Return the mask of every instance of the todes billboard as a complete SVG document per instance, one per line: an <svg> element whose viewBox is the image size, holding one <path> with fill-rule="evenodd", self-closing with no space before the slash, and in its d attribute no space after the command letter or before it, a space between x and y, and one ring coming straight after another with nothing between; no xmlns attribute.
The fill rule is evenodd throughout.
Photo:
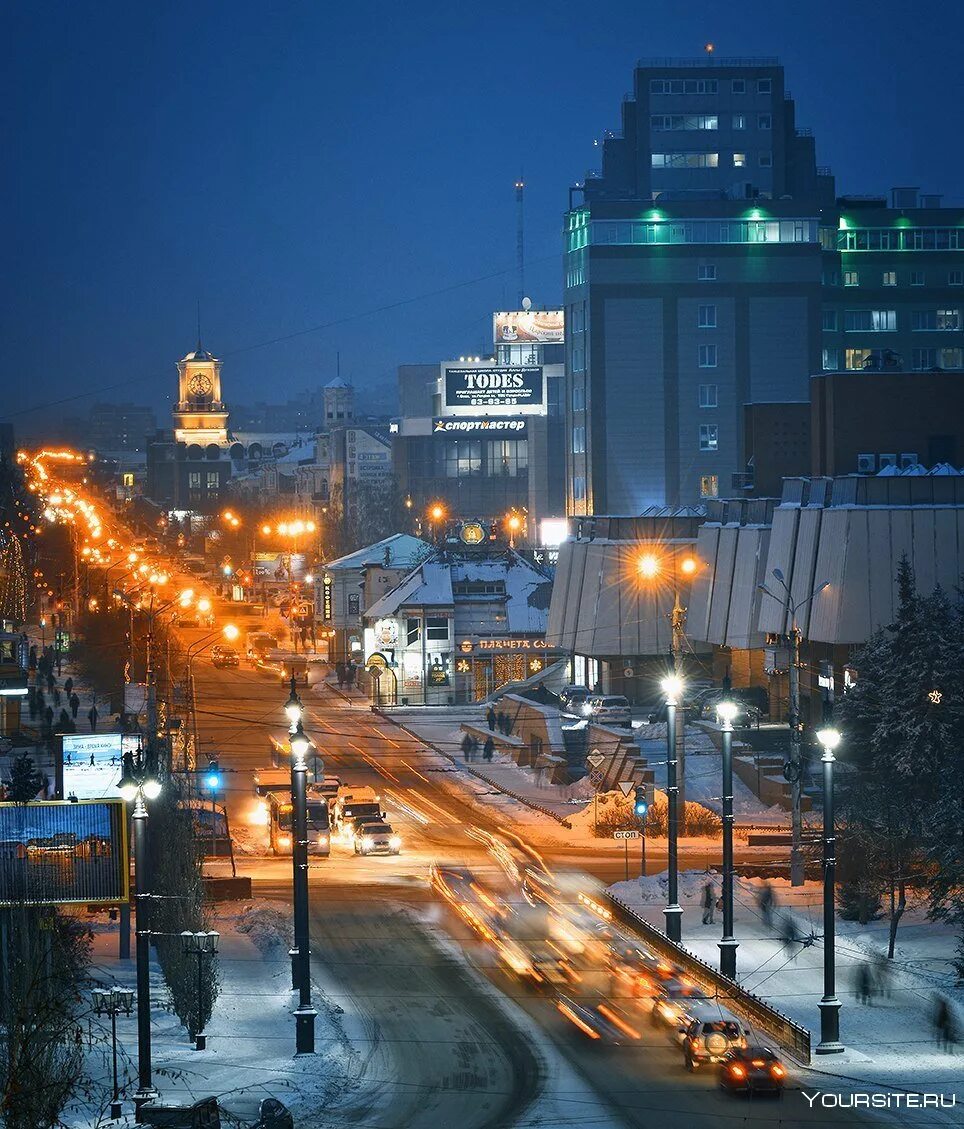
<svg viewBox="0 0 964 1129"><path fill-rule="evenodd" d="M541 366L474 365L470 367L446 367L444 378L444 403L447 408L541 407L544 402L543 370Z"/></svg>

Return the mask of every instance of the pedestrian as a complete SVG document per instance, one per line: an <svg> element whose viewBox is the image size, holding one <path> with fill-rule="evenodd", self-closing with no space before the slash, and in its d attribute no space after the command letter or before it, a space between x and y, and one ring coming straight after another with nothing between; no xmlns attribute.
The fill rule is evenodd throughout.
<svg viewBox="0 0 964 1129"><path fill-rule="evenodd" d="M36 645L32 645L29 652L28 669L32 671L36 671L38 666L38 658Z"/></svg>
<svg viewBox="0 0 964 1129"><path fill-rule="evenodd" d="M934 1024L936 1040L939 1048L953 1055L958 1038L956 1020L949 1000L943 994L938 993L935 998Z"/></svg>
<svg viewBox="0 0 964 1129"><path fill-rule="evenodd" d="M70 719L66 710L62 708L60 711L57 722L57 727L60 732L68 731L70 726Z"/></svg>
<svg viewBox="0 0 964 1129"><path fill-rule="evenodd" d="M48 667L47 678L46 676L48 693L52 694L54 690L55 682L54 676L51 669Z"/></svg>
<svg viewBox="0 0 964 1129"><path fill-rule="evenodd" d="M31 720L35 720L37 713L37 703L36 692L34 688L30 687L28 691L28 709Z"/></svg>
<svg viewBox="0 0 964 1129"><path fill-rule="evenodd" d="M345 680L345 664L339 660L335 665L335 670L338 687L343 688Z"/></svg>
<svg viewBox="0 0 964 1129"><path fill-rule="evenodd" d="M467 732L462 739L461 746L463 753L463 757L465 761L469 761L472 745L472 738Z"/></svg>
<svg viewBox="0 0 964 1129"><path fill-rule="evenodd" d="M52 707L48 705L44 711L44 715L45 725L48 733L52 732L52 729L54 714Z"/></svg>
<svg viewBox="0 0 964 1129"><path fill-rule="evenodd" d="M878 952L874 958L874 985L877 992L889 998L891 994L891 965L886 955L882 952Z"/></svg>
<svg viewBox="0 0 964 1129"><path fill-rule="evenodd" d="M64 684L64 691L68 698L69 699L72 693L74 684L72 677L68 676Z"/></svg>
<svg viewBox="0 0 964 1129"><path fill-rule="evenodd" d="M69 703L73 720L76 720L80 704L79 696L75 693L71 693L69 699Z"/></svg>
<svg viewBox="0 0 964 1129"><path fill-rule="evenodd" d="M513 727L513 718L507 713L503 714L504 722L504 727L503 732L507 735L511 735Z"/></svg>
<svg viewBox="0 0 964 1129"><path fill-rule="evenodd" d="M488 762L492 762L495 745L492 737L490 733L486 738L483 748L483 759Z"/></svg>
<svg viewBox="0 0 964 1129"><path fill-rule="evenodd" d="M473 735L471 739L470 760L474 762L478 758L478 754L480 745L478 738Z"/></svg>
<svg viewBox="0 0 964 1129"><path fill-rule="evenodd" d="M87 714L90 725L90 729L92 733L96 732L97 727L98 713L96 706L94 703Z"/></svg>
<svg viewBox="0 0 964 1129"><path fill-rule="evenodd" d="M769 881L765 881L760 891L758 898L758 904L764 923L767 927L771 927L773 920L773 913L776 903L775 894L772 886Z"/></svg>
<svg viewBox="0 0 964 1129"><path fill-rule="evenodd" d="M486 720L489 731L494 731L496 724L496 714L492 706L490 705L486 714Z"/></svg>
<svg viewBox="0 0 964 1129"><path fill-rule="evenodd" d="M857 966L855 972L855 993L857 1001L862 1004L868 1005L872 1004L873 990L873 980L870 967L867 961L861 961Z"/></svg>
<svg viewBox="0 0 964 1129"><path fill-rule="evenodd" d="M60 676L62 671L62 650L58 647L55 653L56 655L56 665L57 675Z"/></svg>
<svg viewBox="0 0 964 1129"><path fill-rule="evenodd" d="M60 706L61 700L61 693L59 688L55 687L53 693L54 702L55 706Z"/></svg>
<svg viewBox="0 0 964 1129"><path fill-rule="evenodd" d="M788 952L795 956L794 948L795 944L801 941L801 937L795 921L790 913L785 913L779 918L778 925L779 933L782 941L784 952Z"/></svg>
<svg viewBox="0 0 964 1129"><path fill-rule="evenodd" d="M347 666L346 671L346 680L349 690L353 687L355 681L357 668L356 664L352 661L350 661Z"/></svg>
<svg viewBox="0 0 964 1129"><path fill-rule="evenodd" d="M714 913L716 902L716 896L714 886L712 880L708 880L704 885L701 897L702 912L702 924L714 924Z"/></svg>
<svg viewBox="0 0 964 1129"><path fill-rule="evenodd" d="M504 735L506 732L506 714L500 710L497 714L496 723L498 731Z"/></svg>

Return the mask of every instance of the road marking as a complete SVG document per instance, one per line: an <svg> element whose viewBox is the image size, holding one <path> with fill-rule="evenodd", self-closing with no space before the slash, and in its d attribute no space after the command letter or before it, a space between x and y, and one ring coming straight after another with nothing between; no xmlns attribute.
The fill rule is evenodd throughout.
<svg viewBox="0 0 964 1129"><path fill-rule="evenodd" d="M376 733L395 748L399 748L401 747L400 743L387 736L377 727L373 725L372 728Z"/></svg>
<svg viewBox="0 0 964 1129"><path fill-rule="evenodd" d="M426 783L432 786L432 782L405 760L403 758L399 758L401 764L407 768Z"/></svg>
<svg viewBox="0 0 964 1129"><path fill-rule="evenodd" d="M377 763L373 758L357 745L353 742L348 742L365 760L368 764L384 777L397 783L401 783L397 777L387 769Z"/></svg>
<svg viewBox="0 0 964 1129"><path fill-rule="evenodd" d="M393 789L386 789L385 792L387 796L391 798L394 804L417 821L427 826L431 821L429 817L417 809L406 803Z"/></svg>
<svg viewBox="0 0 964 1129"><path fill-rule="evenodd" d="M410 788L410 794L416 796L420 801L436 811L445 823L450 825L461 826L462 821L454 817L447 811L414 789Z"/></svg>

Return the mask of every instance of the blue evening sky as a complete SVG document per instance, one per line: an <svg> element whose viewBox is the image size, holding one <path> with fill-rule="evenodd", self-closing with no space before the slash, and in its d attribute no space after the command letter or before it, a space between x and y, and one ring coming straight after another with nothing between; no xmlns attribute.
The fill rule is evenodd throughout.
<svg viewBox="0 0 964 1129"><path fill-rule="evenodd" d="M878 192L903 183L964 200L962 10L957 4L910 7L891 0L820 0L804 5L759 0L521 4L229 2L17 2L6 7L2 52L3 254L0 348L4 396L0 415L11 415L20 433L37 434L61 415L84 414L94 397L168 405L174 390L174 361L193 346L196 301L201 303L204 344L225 360L225 397L235 401L280 400L331 378L339 349L343 374L365 387L391 387L396 364L480 351L490 332L490 312L516 303L514 179L522 169L527 183L527 289L537 304L561 298L561 224L569 187L599 162L592 140L619 123L619 105L639 56L693 56L711 39L719 56L781 56L801 124L814 129L819 162L834 167L840 192Z"/></svg>

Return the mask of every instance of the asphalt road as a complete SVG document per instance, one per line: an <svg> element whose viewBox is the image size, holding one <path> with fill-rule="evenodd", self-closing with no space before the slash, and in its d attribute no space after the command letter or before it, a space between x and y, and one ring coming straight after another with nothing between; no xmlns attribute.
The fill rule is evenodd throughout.
<svg viewBox="0 0 964 1129"><path fill-rule="evenodd" d="M850 1111L811 1110L796 1086L781 1101L736 1099L718 1092L711 1074L686 1074L680 1053L661 1030L645 1026L641 1042L619 1048L591 1043L561 1015L550 1000L528 990L501 970L491 949L480 944L460 919L438 906L425 880L432 860L470 867L486 881L497 882L500 873L484 846L467 832L473 828L499 833L498 816L442 788L437 762L404 732L326 689L303 693L305 729L322 751L327 772L377 788L405 847L400 858L358 858L338 844L329 859L312 859L312 941L315 977L345 1012L346 1029L361 1053L357 1083L328 1114L331 1125L435 1129L538 1125L721 1126L743 1123L786 1126L869 1123ZM275 678L243 664L240 669L216 670L204 657L195 662L201 749L217 753L228 780L226 799L233 826L257 855L239 858L241 871L251 874L259 894L289 897L291 861L260 856L259 833L246 827L254 801L251 773L269 764L269 735L284 738L286 688ZM584 1086L569 1116L545 1121L538 1111L546 1082L546 1052L539 1053L530 1035L533 1021L555 1053L562 1054ZM620 856L602 862L591 851L542 848L549 862L586 869L607 882L624 875ZM472 964L492 988L469 971Z"/></svg>

